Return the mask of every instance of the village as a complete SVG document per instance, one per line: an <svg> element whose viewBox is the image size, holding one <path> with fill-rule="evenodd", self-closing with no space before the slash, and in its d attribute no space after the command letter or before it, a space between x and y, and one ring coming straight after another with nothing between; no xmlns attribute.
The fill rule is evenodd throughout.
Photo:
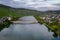
<svg viewBox="0 0 60 40"><path fill-rule="evenodd" d="M45 26L56 34L55 36L58 35L56 36L60 35L60 15L48 15L44 16L34 16L38 21L38 23L45 25ZM0 19L0 31L4 28L8 27L6 28L8 28L11 23L12 22L16 22L19 18L20 17L15 17L7 16Z"/></svg>
<svg viewBox="0 0 60 40"><path fill-rule="evenodd" d="M60 35L60 15L47 15L45 16L40 16L36 17L36 18L40 24L42 24L46 26L50 31L55 32L53 33L57 35L53 35L56 37Z"/></svg>
<svg viewBox="0 0 60 40"><path fill-rule="evenodd" d="M46 22L53 23L53 21L55 21L60 24L60 15L48 15L44 16L40 16L40 18L44 20Z"/></svg>

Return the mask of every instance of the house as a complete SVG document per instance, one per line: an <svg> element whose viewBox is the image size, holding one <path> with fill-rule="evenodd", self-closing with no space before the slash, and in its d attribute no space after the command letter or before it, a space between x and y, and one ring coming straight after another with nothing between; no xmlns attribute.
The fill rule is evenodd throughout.
<svg viewBox="0 0 60 40"><path fill-rule="evenodd" d="M50 17L46 17L45 20L46 22L50 22L51 18Z"/></svg>
<svg viewBox="0 0 60 40"><path fill-rule="evenodd" d="M11 19L12 21L12 17L9 16L9 17L6 18L10 21Z"/></svg>
<svg viewBox="0 0 60 40"><path fill-rule="evenodd" d="M60 25L60 19L59 17L58 22Z"/></svg>

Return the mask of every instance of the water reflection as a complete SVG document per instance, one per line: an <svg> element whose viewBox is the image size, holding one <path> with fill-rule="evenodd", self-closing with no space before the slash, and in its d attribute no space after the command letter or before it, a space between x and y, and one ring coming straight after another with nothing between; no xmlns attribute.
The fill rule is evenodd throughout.
<svg viewBox="0 0 60 40"><path fill-rule="evenodd" d="M24 19L30 18L31 20L29 20L29 22L24 20L25 22L23 22L24 24L21 24L21 23L19 24L17 23L16 24L11 24L9 28L5 28L0 32L0 40L59 40L60 38L57 37L57 38L54 38L53 35L54 33L50 31L49 33L48 28L45 26L38 23L33 16L31 17L30 15L29 17L25 17L25 18L23 16L22 21ZM32 18L33 18L33 21L34 23L32 25L31 22L32 22ZM35 20L35 23L34 20ZM25 23L26 22L26 23ZM37 23L36 23L37 22ZM55 36L55 35L54 36Z"/></svg>
<svg viewBox="0 0 60 40"><path fill-rule="evenodd" d="M52 32L48 32L48 29L43 25L41 25L37 23L38 24L27 24L29 25L25 24L26 25L22 24L10 24L12 25L8 28L6 28L0 32L0 36L1 34L0 39L1 40L52 40L53 39L52 35L53 33Z"/></svg>
<svg viewBox="0 0 60 40"><path fill-rule="evenodd" d="M54 31L52 31L49 27L48 29L49 33L50 31L54 33L53 34L52 33L53 37L57 38L55 37L60 37L60 34L58 34Z"/></svg>
<svg viewBox="0 0 60 40"><path fill-rule="evenodd" d="M56 38L53 39L55 40L60 40L60 37L56 37Z"/></svg>

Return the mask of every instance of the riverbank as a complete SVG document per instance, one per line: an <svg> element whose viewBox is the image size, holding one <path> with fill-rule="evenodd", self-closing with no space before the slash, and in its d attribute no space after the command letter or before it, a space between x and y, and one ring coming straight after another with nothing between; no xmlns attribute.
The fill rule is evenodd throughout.
<svg viewBox="0 0 60 40"><path fill-rule="evenodd" d="M55 33L54 34L53 36L55 37L60 36L60 25L57 21L57 19L52 19L54 20L50 19L47 23L46 19L42 19L44 18L40 16L35 16L35 17L38 21L40 24L44 24L48 29L49 30ZM47 18L47 20L48 20L48 19ZM51 20L53 21L50 21Z"/></svg>
<svg viewBox="0 0 60 40"><path fill-rule="evenodd" d="M10 26L11 22L8 20L6 20L2 23L0 23L0 31L4 29L4 28L8 28Z"/></svg>
<svg viewBox="0 0 60 40"><path fill-rule="evenodd" d="M9 28L4 28L0 33L0 40L51 40L53 39L52 32L49 32L47 27L38 23L38 22L34 16L25 16L20 18L18 18L20 19L16 21L23 21L21 22L14 23L9 26ZM3 39L3 38L4 38L5 39Z"/></svg>
<svg viewBox="0 0 60 40"><path fill-rule="evenodd" d="M49 23L49 22L46 22L46 20L45 19L43 19L43 17L40 16L34 16L38 20L38 23L45 25L48 28L48 30L54 32L54 37L60 36L60 24L57 23L55 19L52 23L51 22ZM12 20L10 21L9 20L4 21L3 23L0 23L1 26L0 26L0 30L2 30L3 28L6 28L9 27L10 24L11 24L11 21L15 22L16 23L17 21L16 20L18 20L19 19L19 17L17 18L16 16L15 18L12 18ZM21 19L21 20L19 20L19 23L22 22L21 20L23 20ZM31 20L30 16L29 18L27 17L28 19ZM23 18L25 20L26 18ZM25 21L25 23L27 22ZM34 21L33 23L35 23ZM24 21L23 22L24 23ZM30 18L30 19L29 18ZM16 21L16 22L15 21ZM28 22L28 21L27 21Z"/></svg>

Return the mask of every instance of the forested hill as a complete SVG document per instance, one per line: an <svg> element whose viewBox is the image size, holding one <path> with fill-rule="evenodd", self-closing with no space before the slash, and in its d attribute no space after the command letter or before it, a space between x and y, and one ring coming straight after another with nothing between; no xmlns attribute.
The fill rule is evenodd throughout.
<svg viewBox="0 0 60 40"><path fill-rule="evenodd" d="M35 10L31 10L22 8L14 8L4 5L0 4L0 17L7 16L15 16L19 17L19 16L32 15L49 15L56 14L60 14L60 11L51 11L43 12Z"/></svg>

